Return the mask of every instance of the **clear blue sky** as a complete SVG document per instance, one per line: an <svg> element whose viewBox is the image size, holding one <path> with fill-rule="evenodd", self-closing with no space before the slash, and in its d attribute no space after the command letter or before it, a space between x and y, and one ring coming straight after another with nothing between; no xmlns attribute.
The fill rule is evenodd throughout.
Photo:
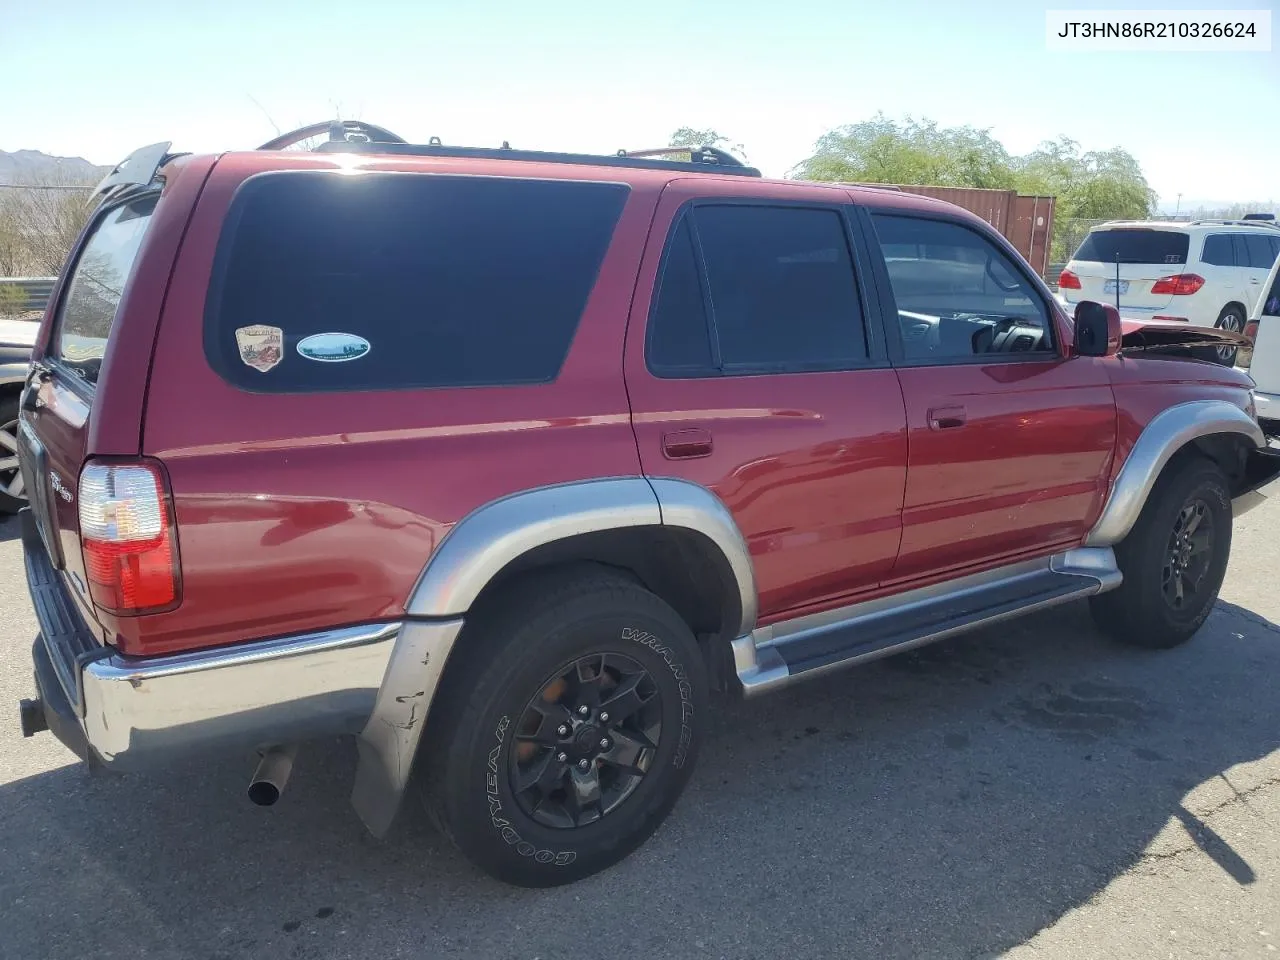
<svg viewBox="0 0 1280 960"><path fill-rule="evenodd" d="M663 144L676 126L712 127L743 143L752 162L778 176L805 157L822 132L881 112L991 128L1012 152L1025 152L1044 139L1066 134L1090 149L1121 145L1136 155L1163 204L1199 199L1280 201L1280 45L1271 53L1076 54L1046 51L1044 11L1091 3L929 0L768 2L704 0L464 2L369 0L191 0L186 4L111 0L0 0L1 149L31 148L112 163L136 146L168 138L180 149L198 151L255 146L282 129L340 114L378 122L414 140L436 135L451 143L601 151ZM1096 7L1268 8L1267 0L1103 4Z"/></svg>

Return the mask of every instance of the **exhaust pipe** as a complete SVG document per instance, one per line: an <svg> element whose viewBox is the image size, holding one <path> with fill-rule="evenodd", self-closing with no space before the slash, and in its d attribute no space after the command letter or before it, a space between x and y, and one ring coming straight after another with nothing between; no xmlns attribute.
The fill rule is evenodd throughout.
<svg viewBox="0 0 1280 960"><path fill-rule="evenodd" d="M272 806L278 801L290 777L296 752L296 744L280 747L272 747L264 752L251 780L247 793L251 802L260 806Z"/></svg>

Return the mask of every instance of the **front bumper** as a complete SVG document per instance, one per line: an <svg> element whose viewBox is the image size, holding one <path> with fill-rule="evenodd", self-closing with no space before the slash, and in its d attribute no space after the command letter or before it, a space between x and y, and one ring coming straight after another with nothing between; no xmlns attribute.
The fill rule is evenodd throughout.
<svg viewBox="0 0 1280 960"><path fill-rule="evenodd" d="M329 736L360 733L369 721L402 624L394 623L363 625L203 651L145 658L127 657L100 643L83 623L35 529L28 509L23 512L23 535L28 585L41 630L33 648L33 662L45 720L55 736L80 756L123 771L153 766L207 753L244 751Z"/></svg>
<svg viewBox="0 0 1280 960"><path fill-rule="evenodd" d="M1255 391L1254 396L1256 413L1259 420L1268 422L1263 423L1264 431L1275 432L1280 420L1280 395L1270 394Z"/></svg>
<svg viewBox="0 0 1280 960"><path fill-rule="evenodd" d="M1238 518L1273 497L1280 497L1280 450L1273 446L1268 446L1254 451L1249 458L1244 479L1239 490L1234 493L1232 500L1232 511L1234 516Z"/></svg>

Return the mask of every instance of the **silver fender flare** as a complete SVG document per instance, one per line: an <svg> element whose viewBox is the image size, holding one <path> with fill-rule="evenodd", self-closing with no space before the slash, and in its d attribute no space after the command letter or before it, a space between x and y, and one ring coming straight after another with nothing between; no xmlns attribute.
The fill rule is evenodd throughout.
<svg viewBox="0 0 1280 960"><path fill-rule="evenodd" d="M381 837L390 826L405 790L429 708L448 658L470 608L487 584L511 562L537 547L584 534L631 527L666 526L690 530L708 539L723 556L736 584L741 615L735 636L749 634L755 625L758 599L747 544L726 506L707 488L684 480L636 476L597 479L536 488L492 501L462 518L446 536L421 573L406 607L408 618L400 630L368 724L359 737L360 758L351 800L370 831Z"/></svg>
<svg viewBox="0 0 1280 960"><path fill-rule="evenodd" d="M1135 524L1159 475L1177 451L1196 439L1217 434L1233 434L1247 437L1256 448L1265 445L1265 438L1257 422L1236 405L1223 400L1204 400L1179 404L1162 411L1147 424L1121 468L1101 515L1085 541L1085 546L1112 546L1125 538Z"/></svg>

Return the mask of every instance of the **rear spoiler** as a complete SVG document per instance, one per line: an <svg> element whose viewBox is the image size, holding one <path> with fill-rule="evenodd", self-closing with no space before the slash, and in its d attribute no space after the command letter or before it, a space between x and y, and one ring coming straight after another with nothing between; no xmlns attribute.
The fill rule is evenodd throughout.
<svg viewBox="0 0 1280 960"><path fill-rule="evenodd" d="M167 141L139 148L114 167L92 191L88 203L93 204L120 190L147 185L153 182L160 167L175 155L168 153L171 143Z"/></svg>

